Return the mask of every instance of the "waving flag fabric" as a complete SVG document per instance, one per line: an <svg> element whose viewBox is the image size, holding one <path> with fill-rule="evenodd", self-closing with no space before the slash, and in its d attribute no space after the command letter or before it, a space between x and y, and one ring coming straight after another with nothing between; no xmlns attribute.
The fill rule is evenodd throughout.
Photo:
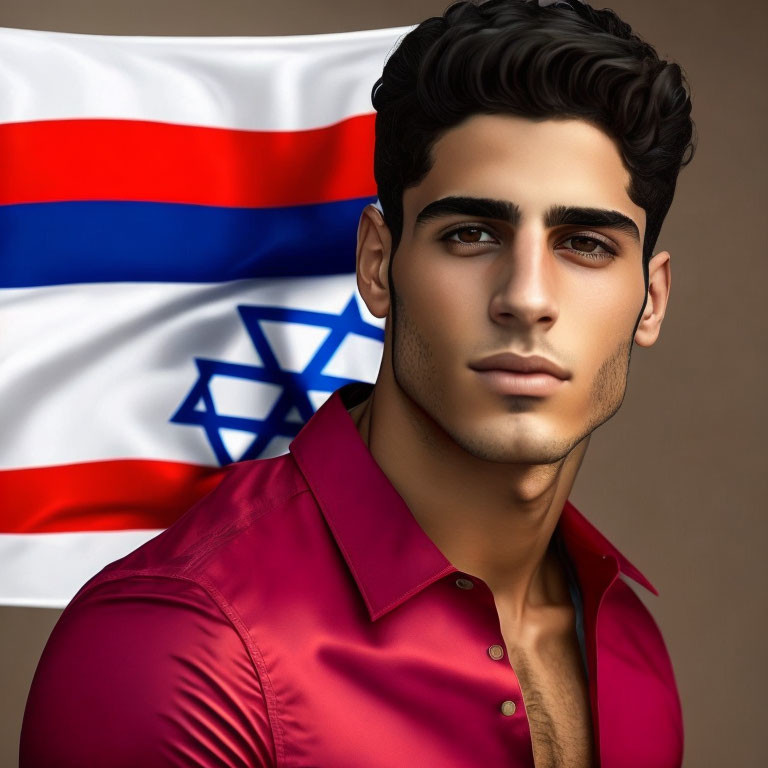
<svg viewBox="0 0 768 768"><path fill-rule="evenodd" d="M331 391L352 380L374 381L381 355L382 323L369 314L356 293L354 271L356 226L361 209L376 198L372 173L373 119L369 93L389 53L407 28L339 34L264 38L174 38L97 36L0 29L0 513L0 604L63 606L90 575L162 530L219 481L229 463L279 454Z"/></svg>

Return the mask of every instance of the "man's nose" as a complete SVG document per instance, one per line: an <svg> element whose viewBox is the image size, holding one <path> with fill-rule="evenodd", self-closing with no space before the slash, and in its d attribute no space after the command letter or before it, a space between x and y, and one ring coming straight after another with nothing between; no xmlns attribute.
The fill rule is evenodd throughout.
<svg viewBox="0 0 768 768"><path fill-rule="evenodd" d="M499 253L489 307L489 313L494 323L508 325L519 324L526 327L541 325L545 329L553 324L558 317L557 286L557 273L554 255L551 251L544 232L518 232L508 248Z"/></svg>

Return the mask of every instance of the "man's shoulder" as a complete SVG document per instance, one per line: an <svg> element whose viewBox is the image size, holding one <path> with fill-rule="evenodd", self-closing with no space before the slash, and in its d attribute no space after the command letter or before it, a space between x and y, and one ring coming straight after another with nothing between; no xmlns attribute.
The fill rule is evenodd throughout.
<svg viewBox="0 0 768 768"><path fill-rule="evenodd" d="M246 461L229 467L219 485L187 511L170 527L126 556L110 564L83 586L78 595L92 591L100 585L117 580L140 580L144 578L165 578L203 583L223 565L233 574L246 561L259 560L270 548L269 535L275 525L286 527L296 523L294 512L312 513L316 507L303 476L289 453L274 458Z"/></svg>
<svg viewBox="0 0 768 768"><path fill-rule="evenodd" d="M648 607L628 582L620 577L604 597L599 616L599 631L602 638L600 667L612 670L609 675L617 682L622 681L628 686L628 690L635 690L635 685L630 684L629 678L643 678L646 685L651 679L669 694L669 706L676 713L679 706L677 689L670 656L660 628Z"/></svg>
<svg viewBox="0 0 768 768"><path fill-rule="evenodd" d="M652 734L655 746L666 745L676 757L672 764L680 764L683 747L683 725L681 704L670 656L660 629L648 608L627 582L620 577L607 592L600 607L597 628L599 643L597 674L601 699L605 704L600 711L603 748L607 754L615 754L619 764L627 744L631 744L638 733Z"/></svg>

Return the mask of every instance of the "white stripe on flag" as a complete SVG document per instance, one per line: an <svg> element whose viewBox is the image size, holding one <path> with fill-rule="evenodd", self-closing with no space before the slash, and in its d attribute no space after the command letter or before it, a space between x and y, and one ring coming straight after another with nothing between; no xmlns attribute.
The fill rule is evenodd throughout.
<svg viewBox="0 0 768 768"><path fill-rule="evenodd" d="M411 27L356 32L298 36L252 37L141 37L86 35L0 28L0 122L84 118L116 118L265 131L292 131L326 126L352 116L372 112L370 92L381 72L388 53Z"/></svg>
<svg viewBox="0 0 768 768"><path fill-rule="evenodd" d="M257 366L261 363L237 310L237 305L270 306L339 314L355 295L364 321L380 327L384 322L373 317L358 296L354 274L327 277L261 279L212 284L124 283L84 284L5 290L0 311L0 393L0 422L4 427L0 450L0 469L20 468L124 458L153 459L208 465L218 464L202 428L169 422L197 379L196 357ZM228 415L261 418L273 391L271 386L221 376L212 387L217 412ZM380 364L381 342L349 334L325 369L328 375L374 381ZM324 338L313 326L281 327L276 323L264 323L265 331L284 370L302 370Z"/></svg>
<svg viewBox="0 0 768 768"><path fill-rule="evenodd" d="M137 531L17 534L0 534L0 605L63 608L86 581L108 564L124 556L158 534L160 530Z"/></svg>

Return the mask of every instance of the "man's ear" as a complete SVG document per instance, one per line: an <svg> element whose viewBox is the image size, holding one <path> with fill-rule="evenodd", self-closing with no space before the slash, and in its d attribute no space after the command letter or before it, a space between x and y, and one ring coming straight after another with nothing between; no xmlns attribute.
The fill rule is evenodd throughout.
<svg viewBox="0 0 768 768"><path fill-rule="evenodd" d="M362 210L357 233L356 266L358 289L369 311L376 317L383 318L388 315L390 304L390 297L388 281L388 272L391 248L391 235L380 211L374 205L368 205Z"/></svg>
<svg viewBox="0 0 768 768"><path fill-rule="evenodd" d="M662 321L666 311L671 283L670 260L670 254L665 250L655 255L649 262L648 289L648 295L641 319L636 330L634 340L640 346L649 347L654 344L659 335Z"/></svg>

